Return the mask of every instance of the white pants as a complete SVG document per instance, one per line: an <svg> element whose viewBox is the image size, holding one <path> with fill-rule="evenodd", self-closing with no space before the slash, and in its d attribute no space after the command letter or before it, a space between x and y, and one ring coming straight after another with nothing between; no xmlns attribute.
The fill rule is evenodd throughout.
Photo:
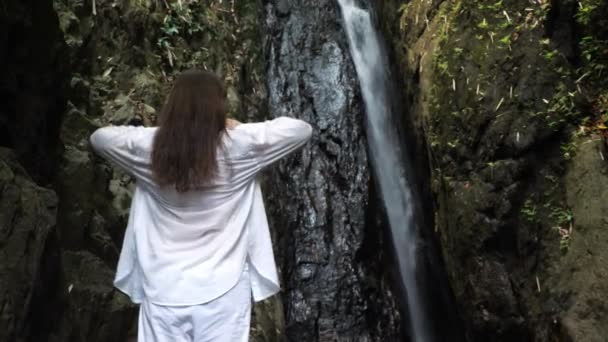
<svg viewBox="0 0 608 342"><path fill-rule="evenodd" d="M157 305L144 300L140 307L138 326L138 342L247 342L249 338L252 300L251 295L251 287L247 265L238 283L230 290L220 297L208 303L191 306L167 306Z"/></svg>

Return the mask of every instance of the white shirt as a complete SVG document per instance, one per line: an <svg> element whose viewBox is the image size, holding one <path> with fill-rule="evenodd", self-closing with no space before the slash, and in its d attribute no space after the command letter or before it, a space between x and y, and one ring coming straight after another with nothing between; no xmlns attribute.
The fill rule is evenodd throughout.
<svg viewBox="0 0 608 342"><path fill-rule="evenodd" d="M194 305L208 302L224 294L236 284L249 258L253 297L255 301L262 300L278 292L280 288L271 243L269 229L260 187L256 177L260 170L300 147L311 137L312 129L310 125L300 120L282 117L261 123L242 124L233 129L223 138L225 152L218 152L218 173L210 185L179 194L172 186L159 187L153 180L151 168L151 152L156 128L125 126L113 126L101 128L94 132L90 139L95 151L136 178L136 186L114 284L120 290L128 295L134 303L140 303L145 296L149 302L161 305Z"/></svg>

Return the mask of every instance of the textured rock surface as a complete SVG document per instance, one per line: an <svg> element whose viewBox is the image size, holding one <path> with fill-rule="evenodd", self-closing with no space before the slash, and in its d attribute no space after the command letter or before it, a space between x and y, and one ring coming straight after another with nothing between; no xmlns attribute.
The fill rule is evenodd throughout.
<svg viewBox="0 0 608 342"><path fill-rule="evenodd" d="M0 275L0 341L123 341L136 316L136 307L110 287L130 198L131 180L97 159L89 150L87 138L92 130L109 122L151 125L175 73L189 67L207 67L223 74L228 81L234 113L241 118L257 119L287 115L303 118L316 126L313 141L301 152L280 163L265 176L265 187L284 291L256 308L252 334L254 341L402 341L403 328L390 282L391 259L368 167L359 89L335 1L288 0L183 2L141 1L95 1L64 0L27 2L12 0L0 4L0 63L4 76L0 81L0 145L14 149L16 158L4 150L0 154L1 218L0 252L4 254ZM433 210L436 234L470 341L604 341L607 335L606 204L606 130L608 94L605 78L608 3L597 0L514 1L382 0L378 14L395 53L392 58L398 67L417 169L428 201L421 206Z"/></svg>
<svg viewBox="0 0 608 342"><path fill-rule="evenodd" d="M563 307L561 318L567 335L576 341L604 342L608 336L608 305L606 298L608 291L608 247L608 200L608 164L600 158L600 154L606 155L607 150L602 139L578 139L579 146L576 154L568 165L565 177L565 187L568 205L572 211L572 215L575 219L569 250L563 261L553 273L558 274L555 285L550 285L552 295L556 297L569 296L569 304Z"/></svg>
<svg viewBox="0 0 608 342"><path fill-rule="evenodd" d="M112 281L114 274L114 269L110 269L98 256L86 251L73 252L69 251L62 254L62 267L64 271L62 275L62 282L59 303L55 308L63 310L55 313L55 319L49 334L44 340L51 342L78 341L93 341L97 342L112 341L126 341L130 329L137 317L137 312L128 298L113 288Z"/></svg>
<svg viewBox="0 0 608 342"><path fill-rule="evenodd" d="M366 243L380 243L382 229L366 230L367 221L375 219L369 194L370 177L363 126L362 108L358 85L345 34L342 30L337 2L293 1L269 1L266 6L269 112L272 117L287 115L301 118L313 124L315 131L312 142L301 152L283 162L270 174L266 188L272 224L278 232L278 250L281 264L288 339L308 341L383 341L399 338L399 319L394 298L387 286L382 268L373 268L382 256L377 249L376 254L365 251Z"/></svg>
<svg viewBox="0 0 608 342"><path fill-rule="evenodd" d="M44 303L58 277L59 259L53 249L56 243L55 226L56 222L57 198L54 191L37 186L19 164L13 151L0 147L0 261L0 341L24 341L32 336L40 313L36 312Z"/></svg>
<svg viewBox="0 0 608 342"><path fill-rule="evenodd" d="M403 92L410 120L410 133L416 137L417 151L428 159L429 192L433 194L436 230L459 309L467 328L468 339L478 341L594 341L607 338L602 318L606 305L605 270L602 253L593 251L605 244L602 202L606 185L603 136L607 110L605 77L598 77L607 63L606 24L607 5L601 1L416 1L386 1L381 1L386 33L390 38L403 82ZM582 138L596 140L593 154L573 133ZM581 177L583 168L590 177Z"/></svg>

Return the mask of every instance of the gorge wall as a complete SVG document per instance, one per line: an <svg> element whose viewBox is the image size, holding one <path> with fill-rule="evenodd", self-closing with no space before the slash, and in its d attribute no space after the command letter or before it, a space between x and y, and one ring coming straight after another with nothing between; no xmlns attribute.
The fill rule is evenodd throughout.
<svg viewBox="0 0 608 342"><path fill-rule="evenodd" d="M0 341L123 341L132 340L138 309L111 285L126 222L133 181L93 155L87 138L95 128L109 124L152 125L177 71L195 67L215 70L227 80L232 114L244 121L290 115L310 120L316 127L315 141L304 152L282 163L265 176L267 199L284 290L281 294L255 306L252 341L355 339L374 341L400 338L402 331L396 301L391 292L387 253L377 252L384 246L383 227L374 209L377 205L370 182L358 89L345 38L341 33L337 4L314 5L251 1L178 1L99 0L92 2L73 0L40 1L33 4L10 0L0 5L3 29L1 56L3 72L1 95L6 104L1 116L2 144L2 236L0 250L9 262L3 263L0 273L2 307ZM300 34L299 27L310 29L308 35Z"/></svg>
<svg viewBox="0 0 608 342"><path fill-rule="evenodd" d="M440 246L461 317L466 326L468 340L475 341L603 341L608 337L606 307L606 246L608 242L605 198L608 188L606 155L607 87L605 74L608 58L606 22L607 4L601 1L400 1L382 0L379 7L384 31L392 49L396 75L400 78L408 134L413 137L418 170L422 177L434 211L435 236Z"/></svg>
<svg viewBox="0 0 608 342"><path fill-rule="evenodd" d="M175 73L193 67L213 69L226 78L233 115L242 120L260 120L286 114L312 122L315 129L312 143L264 174L264 187L283 287L281 294L255 306L252 341L401 341L407 336L396 279L385 222L368 163L362 101L336 2L304 0L244 0L234 1L52 0L30 1L6 0L0 3L0 98L4 104L0 113L0 280L0 341L126 341L132 338L137 308L111 286L130 202L131 180L96 157L88 145L88 135L97 127L108 124L152 125ZM433 304L436 315L456 310L471 341L605 341L608 336L608 248L608 171L606 142L608 119L608 3L600 0L499 0L494 2L450 0L378 0L373 5L391 53L391 68L403 110L404 132L415 168L425 219L431 223L423 234L431 254L436 245L444 261L425 260L432 270L445 268L456 305L450 309ZM442 292L432 287L426 291L434 298Z"/></svg>
<svg viewBox="0 0 608 342"><path fill-rule="evenodd" d="M314 125L313 142L297 157L281 163L268 178L267 194L272 226L279 231L279 249L285 287L284 301L287 323L288 340L323 341L375 341L400 340L399 318L396 302L386 278L389 240L383 236L385 231L376 223L379 203L370 190L371 181L363 125L363 105L337 2L291 1L271 1L266 6L269 112L273 118L282 115L296 116Z"/></svg>

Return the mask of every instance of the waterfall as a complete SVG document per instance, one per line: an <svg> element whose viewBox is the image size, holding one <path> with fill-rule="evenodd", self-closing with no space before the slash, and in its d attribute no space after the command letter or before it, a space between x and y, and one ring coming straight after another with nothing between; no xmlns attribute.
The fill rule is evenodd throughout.
<svg viewBox="0 0 608 342"><path fill-rule="evenodd" d="M405 154L400 147L400 141L393 117L390 94L390 80L388 74L386 55L373 24L370 12L360 8L351 0L338 0L341 7L344 22L365 105L367 122L366 126L372 166L376 173L382 199L386 209L399 267L400 277L406 291L413 342L430 342L429 325L418 283L416 279L417 231L414 216L414 207L412 190L405 176Z"/></svg>

